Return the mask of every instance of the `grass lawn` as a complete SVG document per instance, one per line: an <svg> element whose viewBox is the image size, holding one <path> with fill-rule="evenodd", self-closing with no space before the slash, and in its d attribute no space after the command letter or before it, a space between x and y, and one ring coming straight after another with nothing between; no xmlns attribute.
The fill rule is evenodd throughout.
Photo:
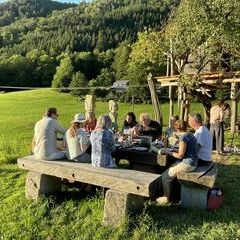
<svg viewBox="0 0 240 240"><path fill-rule="evenodd" d="M176 206L168 206L164 207L156 206L150 202L146 204L144 211L141 215L128 220L116 229L102 226L104 199L103 195L100 191L96 196L82 196L76 191L64 192L60 195L47 198L42 198L38 201L25 200L25 186L26 172L19 169L16 164L16 158L29 154L35 121L40 119L46 107L55 106L59 109L60 116L59 121L67 128L75 113L84 111L84 103L66 94L56 92L49 90L33 90L4 94L0 94L0 218L0 239L46 239L50 240L61 239L149 239L225 239L240 239L240 161L236 156L231 156L225 163L219 163L219 176L216 184L224 190L224 207L213 213L205 211L186 209L181 209ZM124 118L125 113L132 110L132 104L119 104L119 124ZM153 117L153 110L151 105L135 105L134 110L137 115L142 112L149 112ZM108 112L108 104L97 102L97 115ZM165 126L168 121L168 105L164 104L162 108ZM192 104L192 111L200 111L203 109L197 104ZM236 135L234 143L240 145L240 138ZM227 134L228 142L232 135Z"/></svg>

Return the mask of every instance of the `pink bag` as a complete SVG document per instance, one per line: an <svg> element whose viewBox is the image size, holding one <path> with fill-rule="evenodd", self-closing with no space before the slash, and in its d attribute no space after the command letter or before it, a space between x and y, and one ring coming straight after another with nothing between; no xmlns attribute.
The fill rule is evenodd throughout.
<svg viewBox="0 0 240 240"><path fill-rule="evenodd" d="M223 203L223 194L220 188L216 187L209 189L208 194L208 205L207 207L209 211L213 211L221 207Z"/></svg>

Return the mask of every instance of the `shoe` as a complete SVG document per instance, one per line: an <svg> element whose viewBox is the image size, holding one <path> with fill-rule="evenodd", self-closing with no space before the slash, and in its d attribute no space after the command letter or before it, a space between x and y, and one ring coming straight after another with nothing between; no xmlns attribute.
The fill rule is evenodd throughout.
<svg viewBox="0 0 240 240"><path fill-rule="evenodd" d="M160 197L156 199L156 203L159 205L165 205L169 204L169 201L167 197L163 196L164 197Z"/></svg>

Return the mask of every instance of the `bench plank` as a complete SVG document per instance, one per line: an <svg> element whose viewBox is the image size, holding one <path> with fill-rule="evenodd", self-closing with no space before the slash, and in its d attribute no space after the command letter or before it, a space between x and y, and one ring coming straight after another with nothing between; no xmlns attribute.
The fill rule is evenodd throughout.
<svg viewBox="0 0 240 240"><path fill-rule="evenodd" d="M183 173L185 172L178 173L177 177L180 182L183 182L187 184L189 181L189 183L193 183L196 185L200 185L204 187L211 188L213 187L216 180L218 170L216 165L214 165L212 169L204 175L205 176L199 177L211 167L211 165L207 165L207 166L198 166L194 172Z"/></svg>
<svg viewBox="0 0 240 240"><path fill-rule="evenodd" d="M160 185L161 176L157 174L141 172L139 171L124 169L118 169L98 168L91 165L91 164L71 162L66 160L51 161L37 160L34 159L34 156L26 156L18 159L18 166L23 169L60 178L65 178L72 181L77 181L91 184L108 188L115 190L122 191L143 196L150 197L154 194L156 189Z"/></svg>

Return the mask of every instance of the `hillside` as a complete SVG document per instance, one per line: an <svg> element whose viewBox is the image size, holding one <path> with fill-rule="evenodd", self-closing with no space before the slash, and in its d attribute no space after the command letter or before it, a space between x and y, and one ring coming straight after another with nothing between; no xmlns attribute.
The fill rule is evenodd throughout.
<svg viewBox="0 0 240 240"><path fill-rule="evenodd" d="M136 40L137 33L142 31L146 28L156 29L160 29L168 17L173 6L177 4L180 0L162 0L164 1L154 0L149 1L143 0L97 0L91 3L83 2L77 6L59 11L55 11L48 15L49 12L40 7L43 11L38 11L40 17L34 15L33 6L35 0L14 0L0 5L5 8L12 3L19 6L20 16L25 16L26 18L20 18L15 22L13 18L12 24L0 28L0 53L5 53L10 54L16 53L24 55L33 49L43 50L52 55L57 55L66 50L73 51L91 51L96 48L102 51L110 48L114 48L121 42L125 40L132 42ZM30 11L22 10L20 2L27 2L26 8ZM51 1L45 0L41 2L49 2ZM4 17L7 14L5 9Z"/></svg>
<svg viewBox="0 0 240 240"><path fill-rule="evenodd" d="M23 18L40 17L45 17L51 13L55 10L62 10L71 7L75 6L75 4L60 3L60 2L48 0L10 0L0 4L0 27L8 25L18 20Z"/></svg>

